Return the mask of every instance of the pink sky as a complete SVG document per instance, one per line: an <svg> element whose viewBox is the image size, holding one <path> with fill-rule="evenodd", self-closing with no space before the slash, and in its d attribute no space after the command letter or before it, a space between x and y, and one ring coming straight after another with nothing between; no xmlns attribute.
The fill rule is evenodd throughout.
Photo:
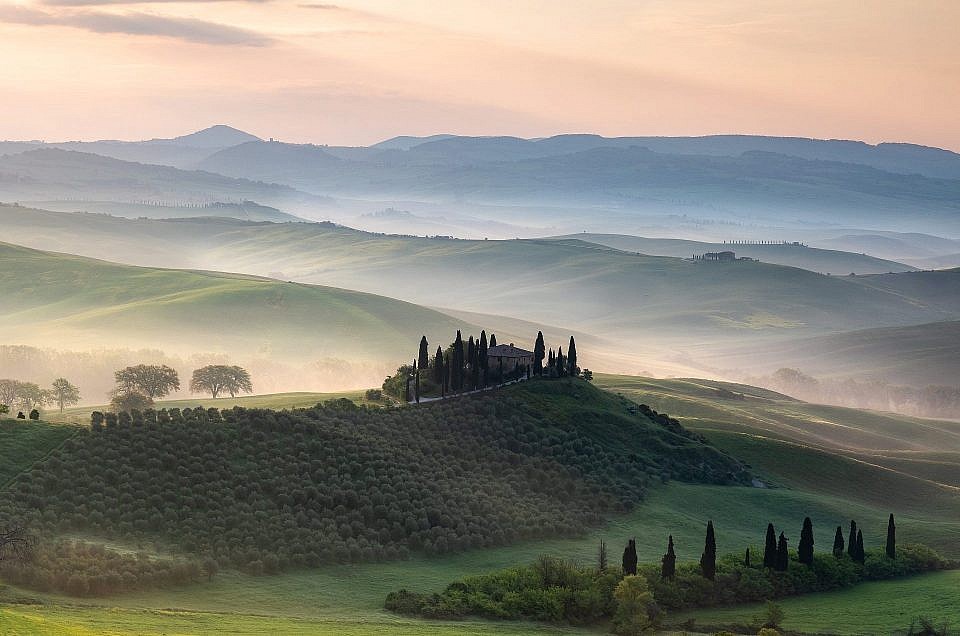
<svg viewBox="0 0 960 636"><path fill-rule="evenodd" d="M478 3L459 0L350 0L333 3L305 0L144 2L116 0L0 0L0 138L50 140L171 137L216 123L226 123L265 137L314 143L362 144L401 134L455 133L533 137L568 132L593 132L606 135L685 135L744 133L913 142L960 150L960 1L940 0L487 0Z"/></svg>

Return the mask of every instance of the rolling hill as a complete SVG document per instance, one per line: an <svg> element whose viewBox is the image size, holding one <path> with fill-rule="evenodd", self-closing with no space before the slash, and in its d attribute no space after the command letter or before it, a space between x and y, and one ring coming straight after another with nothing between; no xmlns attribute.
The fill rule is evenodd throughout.
<svg viewBox="0 0 960 636"><path fill-rule="evenodd" d="M233 178L207 172L125 161L93 154L52 148L41 148L17 154L0 156L0 201L64 200L83 203L89 211L97 211L96 202L144 203L176 206L252 200L268 205L319 203L322 198L298 192L288 187Z"/></svg>
<svg viewBox="0 0 960 636"><path fill-rule="evenodd" d="M729 369L749 369L755 374L769 373L786 365L795 367L818 378L853 378L884 381L891 384L923 387L929 385L956 385L956 379L960 377L960 321L947 321L910 326L868 329L757 346L747 351L730 350L709 359L711 364L724 365Z"/></svg>
<svg viewBox="0 0 960 636"><path fill-rule="evenodd" d="M912 271L916 268L898 262L876 258L865 254L823 249L792 243L774 244L770 245L714 243L676 239L649 238L611 234L594 234L584 233L557 238L582 240L622 250L658 256L669 256L687 258L694 254L701 255L708 252L735 251L738 256L754 258L764 262L800 268L824 274L867 274Z"/></svg>
<svg viewBox="0 0 960 636"><path fill-rule="evenodd" d="M717 345L768 337L793 338L884 326L903 326L960 318L960 305L935 296L952 288L958 273L932 273L940 282L928 286L925 272L878 276L836 277L761 262L709 263L634 254L578 240L534 240L478 241L379 235L323 223L250 223L227 219L127 220L94 215L70 215L0 205L0 219L15 241L34 248L59 249L140 265L229 270L282 279L347 288L402 298L423 305L511 317L548 325L579 325L577 331L604 338L617 337L625 351L668 350L678 343L717 341Z"/></svg>
<svg viewBox="0 0 960 636"><path fill-rule="evenodd" d="M292 283L234 274L135 267L0 244L0 293L6 308L0 318L5 343L35 345L54 349L152 348L188 356L203 352L224 354L255 364L254 377L260 367L275 373L281 364L304 366L338 358L342 387L378 385L385 370L395 369L398 360L407 360L423 333L436 342L451 340L456 330L470 325L433 310L389 298L340 289ZM305 369L287 371L287 387L316 390L324 387L310 385L312 374Z"/></svg>

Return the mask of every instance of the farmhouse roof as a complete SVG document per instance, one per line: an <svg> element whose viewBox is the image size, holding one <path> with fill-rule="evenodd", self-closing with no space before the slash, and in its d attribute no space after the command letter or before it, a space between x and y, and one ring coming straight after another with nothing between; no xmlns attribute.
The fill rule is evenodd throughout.
<svg viewBox="0 0 960 636"><path fill-rule="evenodd" d="M503 344L488 348L487 353L489 358L490 357L517 358L534 356L532 352L516 347L511 344Z"/></svg>

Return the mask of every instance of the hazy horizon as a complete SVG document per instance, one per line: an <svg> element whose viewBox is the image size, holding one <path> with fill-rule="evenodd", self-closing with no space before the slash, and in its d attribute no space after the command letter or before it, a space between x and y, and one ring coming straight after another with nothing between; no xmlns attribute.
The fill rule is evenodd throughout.
<svg viewBox="0 0 960 636"><path fill-rule="evenodd" d="M0 75L15 97L6 101L0 139L138 139L181 135L203 122L224 122L257 135L305 143L364 145L400 134L509 135L534 138L583 131L609 136L747 134L915 143L960 151L958 64L960 47L950 28L960 20L960 5L936 1L883 0L866 8L854 2L811 2L800 8L780 1L714 3L610 0L584 7L568 3L486 4L409 2L400 6L380 0L355 0L334 4L273 1L9 0L0 3L0 30L6 63Z"/></svg>

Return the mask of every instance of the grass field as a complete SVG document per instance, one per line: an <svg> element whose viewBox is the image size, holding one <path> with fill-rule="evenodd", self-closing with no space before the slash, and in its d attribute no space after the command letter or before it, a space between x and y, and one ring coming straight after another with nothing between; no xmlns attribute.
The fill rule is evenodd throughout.
<svg viewBox="0 0 960 636"><path fill-rule="evenodd" d="M578 539L531 542L437 558L414 557L408 561L337 566L291 572L272 577L253 577L225 570L212 581L180 589L145 592L111 598L104 602L12 591L42 599L46 605L0 605L0 616L10 633L228 633L449 634L529 634L574 632L532 625L477 622L439 623L401 619L380 609L386 593L401 588L427 592L438 590L459 577L528 562L544 552L592 564L600 538L607 540L614 562L625 539L636 536L640 560L655 563L664 552L667 534L673 534L680 561L695 561L702 552L705 521L715 522L719 553L739 553L748 546L760 546L768 521L797 537L804 515L813 518L818 550L829 548L835 526L858 520L868 548L881 546L891 506L897 514L899 541L929 543L955 559L960 556L960 498L948 488L920 476L893 471L859 459L841 444L848 434L820 424L828 412L835 421L849 411L851 425L909 444L948 446L951 437L948 423L932 423L917 436L909 418L806 405L766 390L729 386L748 395L746 400L718 400L714 382L600 376L596 382L677 417L725 449L747 460L774 488L726 487L673 483L653 488L643 505ZM887 633L908 627L914 611L942 620L954 617L960 598L956 571L910 579L862 586L849 591L784 600L788 627L796 630L844 634ZM759 609L746 607L725 610L704 610L675 617L677 621L693 617L702 624L748 622ZM279 406L293 406L298 399L314 401L319 394L242 397ZM810 427L820 430L821 446L798 442Z"/></svg>
<svg viewBox="0 0 960 636"><path fill-rule="evenodd" d="M960 623L960 571L946 571L900 580L867 583L847 590L785 599L777 602L785 611L784 629L825 634L888 634L894 631L905 632L912 622L920 617L931 618L938 627L947 624L953 631ZM741 625L751 624L754 616L763 615L764 606L745 605L736 607L705 610L675 615L667 623L678 626L690 617L702 626Z"/></svg>

